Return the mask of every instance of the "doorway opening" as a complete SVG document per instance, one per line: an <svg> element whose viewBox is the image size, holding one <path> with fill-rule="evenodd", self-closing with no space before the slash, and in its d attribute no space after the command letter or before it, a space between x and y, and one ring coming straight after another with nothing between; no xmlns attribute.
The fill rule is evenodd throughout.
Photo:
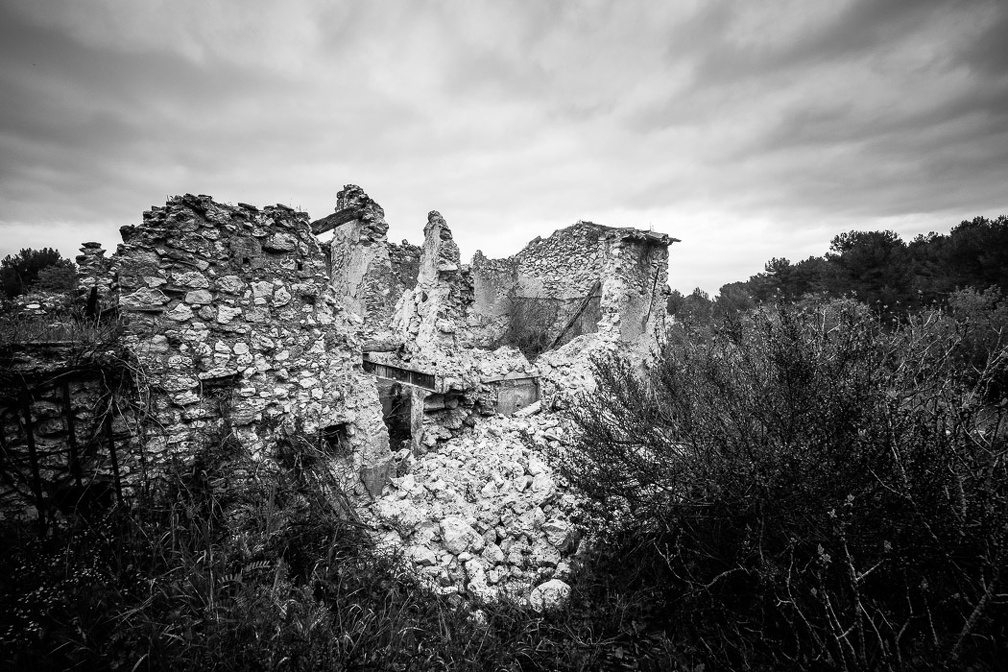
<svg viewBox="0 0 1008 672"><path fill-rule="evenodd" d="M377 384L382 410L382 417L389 431L390 449L394 452L411 447L413 442L412 423L412 392L410 387L394 380L382 378L377 378Z"/></svg>

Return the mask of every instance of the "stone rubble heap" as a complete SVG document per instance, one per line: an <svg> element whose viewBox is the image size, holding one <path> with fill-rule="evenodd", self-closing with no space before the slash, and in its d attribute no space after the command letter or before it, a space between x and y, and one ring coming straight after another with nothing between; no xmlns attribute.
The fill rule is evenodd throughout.
<svg viewBox="0 0 1008 672"><path fill-rule="evenodd" d="M458 435L422 457L409 459L381 496L374 501L367 513L379 539L388 547L403 549L408 563L438 591L490 601L506 596L525 598L536 608L549 608L570 590L563 581L570 573L572 560L579 544L580 534L572 518L577 509L576 498L557 481L545 455L549 450L558 450L570 436L570 427L555 414L524 417L491 417ZM531 446L522 441L523 434L530 438Z"/></svg>

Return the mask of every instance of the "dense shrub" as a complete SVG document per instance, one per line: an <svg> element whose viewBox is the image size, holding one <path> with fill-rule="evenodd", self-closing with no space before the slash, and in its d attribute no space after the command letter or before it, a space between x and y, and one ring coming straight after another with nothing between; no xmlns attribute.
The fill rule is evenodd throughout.
<svg viewBox="0 0 1008 672"><path fill-rule="evenodd" d="M43 248L39 250L24 248L16 255L8 255L0 261L0 291L8 298L14 298L35 288L59 292L72 290L76 283L76 268L73 263L61 256L58 251L52 248Z"/></svg>
<svg viewBox="0 0 1008 672"><path fill-rule="evenodd" d="M1008 469L1004 420L1006 400L991 398L991 384L1005 372L1008 353L1002 343L964 372L961 355L975 326L935 313L918 317L898 330L884 329L867 308L850 301L815 307L782 306L669 339L651 376L641 380L620 358L596 362L598 390L575 411L582 434L579 444L562 456L562 473L593 501L603 547L617 550L623 566L635 567L638 591L650 586L651 623L706 652L707 661L735 668L917 669L943 665L994 667L1007 656L1008 614L1003 569L1008 559Z"/></svg>

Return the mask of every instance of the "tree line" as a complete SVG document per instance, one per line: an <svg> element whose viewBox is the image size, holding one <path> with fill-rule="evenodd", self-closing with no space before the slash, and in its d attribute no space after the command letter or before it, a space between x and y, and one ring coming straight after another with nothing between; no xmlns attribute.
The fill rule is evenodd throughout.
<svg viewBox="0 0 1008 672"><path fill-rule="evenodd" d="M748 280L724 284L714 299L698 288L688 296L674 290L668 300L668 311L681 319L704 322L716 317L724 317L772 301L794 302L811 297L822 299L852 297L877 309L880 315L902 317L926 307L945 304L957 290L968 288L983 290L994 288L999 295L1008 294L1008 216L1002 215L992 220L982 216L963 221L947 234L920 234L908 244L894 231L853 231L837 235L824 256L812 256L795 263L786 258L773 258L766 263L764 272L751 276Z"/></svg>
<svg viewBox="0 0 1008 672"><path fill-rule="evenodd" d="M76 266L53 248L46 247L39 250L28 248L21 249L17 255L8 255L0 261L0 288L3 298L12 299L34 290L53 292L62 292L71 290L76 286L77 274Z"/></svg>

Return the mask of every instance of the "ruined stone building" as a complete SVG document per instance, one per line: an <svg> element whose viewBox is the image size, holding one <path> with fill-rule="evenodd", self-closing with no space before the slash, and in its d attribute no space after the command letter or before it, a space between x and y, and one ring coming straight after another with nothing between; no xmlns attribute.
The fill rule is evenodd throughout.
<svg viewBox="0 0 1008 672"><path fill-rule="evenodd" d="M110 258L96 243L85 243L79 260L82 288L118 310L119 342L128 357L129 389L110 384L98 354L70 355L58 344L6 344L0 353L9 373L0 383L0 434L5 452L24 447L26 479L7 488L36 503L51 498L40 483L73 477L79 482L81 460L89 459L127 482L132 471L156 469L170 459L185 459L216 433L227 432L262 457L279 436L297 433L318 445L347 476L348 490L376 495L395 468L395 456L434 445L483 414L512 413L565 386L570 367L556 358L568 342L589 339L608 348L645 352L665 323L669 244L675 240L663 234L580 222L533 242L508 259L490 259L479 252L465 264L443 216L429 212L422 246L388 242L384 210L358 186L348 185L337 196L335 213L317 221L283 206L224 205L206 196L181 195L143 214L142 223L121 227L122 243ZM543 328L551 352L533 363L507 343L510 311L522 300L547 305L551 318ZM584 341L577 352L593 351Z"/></svg>
<svg viewBox="0 0 1008 672"><path fill-rule="evenodd" d="M429 213L422 247L389 243L383 209L355 185L349 185L338 194L336 212L311 224L316 235L333 230L333 238L328 245L333 285L348 307L363 318L367 335L397 339L418 353L431 346L445 348L488 348L500 343L505 331L508 311L515 300L537 300L553 304L554 322L549 326L551 346L557 347L583 333L596 333L632 345L649 339L664 327L668 274L668 245L676 240L664 234L627 228L614 228L583 221L533 241L512 257L492 260L478 250L470 263L465 265L445 219L436 210Z"/></svg>
<svg viewBox="0 0 1008 672"><path fill-rule="evenodd" d="M594 343L643 355L655 344L655 335L665 327L669 244L676 241L665 234L580 222L532 242L510 259L489 259L480 252L466 265L444 217L437 210L428 213L422 248L389 244L383 209L354 184L338 194L336 212L312 224L315 234L334 231L329 247L332 282L348 306L362 316L367 337L363 353L371 371L378 371L380 392L386 408L396 407L401 424L394 434L412 437L414 449L423 441L429 445L463 425L471 414L510 413L541 398L543 385L554 390L564 382L544 379L539 369L508 344L510 323L516 306L529 301L547 307L548 321L533 327L543 329L549 349L558 348L578 337L590 335ZM564 376L565 367L549 365L551 375Z"/></svg>

